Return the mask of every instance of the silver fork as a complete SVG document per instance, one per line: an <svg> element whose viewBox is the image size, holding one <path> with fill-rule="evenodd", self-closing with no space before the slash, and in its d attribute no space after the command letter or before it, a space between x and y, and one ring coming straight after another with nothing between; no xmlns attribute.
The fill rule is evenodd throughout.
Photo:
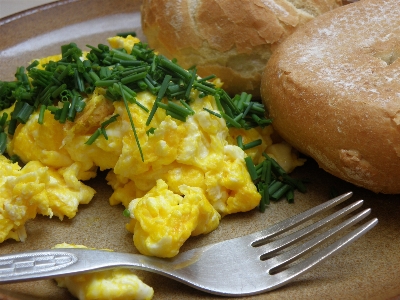
<svg viewBox="0 0 400 300"><path fill-rule="evenodd" d="M326 202L302 213L274 225L267 229L241 237L209 245L184 252L171 259L163 259L134 254L112 252L99 250L71 249L57 249L33 251L0 256L0 284L73 275L90 271L96 271L118 267L125 267L146 270L163 275L203 291L214 294L226 296L241 296L258 294L278 288L286 284L340 250L349 245L376 225L378 220L374 218L321 250L292 266L287 266L311 250L324 241L363 219L370 213L370 209L366 209L296 247L292 247L286 252L281 253L283 249L303 239L319 229L356 210L363 204L363 200L357 201L308 226L297 231L286 235L282 238L268 243L268 240L295 227L304 222L350 198L353 194L349 192Z"/></svg>

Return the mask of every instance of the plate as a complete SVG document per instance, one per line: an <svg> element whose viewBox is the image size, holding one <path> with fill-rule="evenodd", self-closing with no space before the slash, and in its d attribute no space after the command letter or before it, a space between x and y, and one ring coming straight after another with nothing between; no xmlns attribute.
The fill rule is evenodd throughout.
<svg viewBox="0 0 400 300"><path fill-rule="evenodd" d="M259 230L329 199L329 192L334 187L340 193L354 191L353 200L365 199L364 207L372 208L371 216L379 219L378 225L354 244L302 276L292 283L284 287L266 294L250 297L245 299L325 299L390 299L400 295L400 200L398 195L387 195L375 194L342 181L323 171L312 159L308 159L306 165L296 170L292 176L309 179L307 194L295 193L295 204L289 204L285 201L271 203L265 213L254 211L232 215L223 218L219 227L208 235L191 238L183 247L183 251L192 248L247 234ZM132 0L68 0L53 3L10 16L0 20L0 35L2 39L0 46L0 64L1 80L12 80L17 66L26 66L30 60L60 52L60 46L66 43L75 42L82 48L87 44L95 45L106 42L106 38L112 36L117 32L136 31L139 38L144 39L140 26L140 2ZM108 199L112 192L104 179L106 173L99 173L98 177L87 183L98 191L90 204L80 206L76 218L61 221L57 218L38 217L26 224L28 237L25 243L15 242L10 240L0 244L0 254L28 250L49 248L63 242L85 245L91 247L112 249L116 251L137 253L132 241L132 235L125 230L126 219L122 216L123 206L109 206ZM2 299L73 299L65 289L58 288L53 280L39 281L4 285L0 287ZM138 271L139 276L156 291L153 299L221 299L155 274Z"/></svg>

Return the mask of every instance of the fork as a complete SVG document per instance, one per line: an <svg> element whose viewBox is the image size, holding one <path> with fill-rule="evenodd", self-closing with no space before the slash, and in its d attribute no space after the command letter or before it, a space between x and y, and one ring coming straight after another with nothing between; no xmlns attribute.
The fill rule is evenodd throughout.
<svg viewBox="0 0 400 300"><path fill-rule="evenodd" d="M371 209L366 209L350 217L341 223L304 242L299 246L290 248L285 252L281 252L284 248L288 247L310 235L325 226L349 214L362 206L363 200L357 201L306 227L302 228L295 232L287 232L319 214L330 209L348 199L352 196L352 192L348 192L261 231L244 236L194 249L182 253L171 259L164 259L140 255L99 250L78 249L74 248L43 250L31 251L0 256L0 284L11 283L15 282L74 275L90 271L96 271L119 267L135 268L157 273L181 282L197 289L210 293L225 296L242 296L258 294L283 286L340 250L351 244L377 224L378 220L375 218L360 226L328 246L295 264L288 266L329 238L334 236L360 221L370 214ZM271 241L268 240L286 232L282 238Z"/></svg>

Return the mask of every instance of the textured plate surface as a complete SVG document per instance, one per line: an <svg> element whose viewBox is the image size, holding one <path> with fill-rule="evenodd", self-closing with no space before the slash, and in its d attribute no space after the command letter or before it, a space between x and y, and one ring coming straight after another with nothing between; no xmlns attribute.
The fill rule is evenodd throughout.
<svg viewBox="0 0 400 300"><path fill-rule="evenodd" d="M271 204L264 214L255 211L225 217L218 229L210 234L190 239L185 245L183 250L250 233L261 229L329 199L329 191L333 186L341 193L353 190L353 200L365 199L364 208L372 207L372 217L376 217L380 220L377 226L353 245L336 256L301 277L290 285L267 294L245 298L253 299L390 299L400 295L400 224L400 195L378 195L351 185L331 176L320 169L313 161L309 160L305 166L295 171L294 176L309 178L307 194L295 194L295 204L289 204L284 201ZM32 59L59 53L60 45L74 41L82 48L87 44L95 45L106 42L106 38L118 32L135 30L141 38L139 6L141 2L132 0L67 0L49 4L5 18L0 20L0 80L12 80L17 66L26 65ZM50 219L41 216L27 223L28 240L24 243L9 241L0 244L0 253L7 253L35 249L49 248L63 242L79 244L99 248L105 248L126 252L136 252L132 240L132 235L125 231L124 226L126 221L122 215L122 206L111 207L108 203L108 198L111 194L111 188L105 183L104 174L99 174L97 178L88 183L98 191L90 204L81 206L75 219L61 221L56 218ZM53 280L40 281L0 286L0 299L73 299L66 290L58 287ZM145 282L155 289L155 299L222 299L195 290L160 276L144 272L138 272Z"/></svg>

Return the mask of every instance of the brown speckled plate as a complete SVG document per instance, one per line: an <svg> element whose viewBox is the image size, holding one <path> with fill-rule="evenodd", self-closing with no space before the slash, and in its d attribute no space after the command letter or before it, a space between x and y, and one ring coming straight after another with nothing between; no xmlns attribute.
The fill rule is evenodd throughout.
<svg viewBox="0 0 400 300"><path fill-rule="evenodd" d="M284 201L272 203L264 214L254 211L225 217L218 229L210 234L190 239L185 245L183 250L250 233L261 229L322 202L329 198L329 191L333 186L341 193L354 190L353 200L365 199L364 207L372 207L372 216L379 219L378 225L370 232L354 244L326 262L299 278L291 284L269 293L247 299L390 299L400 295L400 196L378 195L339 180L322 171L313 161L309 160L306 165L295 172L293 176L309 178L307 194L296 193L295 204L289 204ZM68 0L54 3L14 15L0 20L0 79L11 80L17 66L26 65L32 59L59 53L60 45L74 41L81 47L90 44L105 43L106 38L118 32L135 30L142 37L140 26L139 1L129 0ZM56 218L38 217L26 224L28 237L25 243L9 241L0 244L0 254L35 249L46 249L63 242L87 245L91 247L112 249L116 251L135 252L131 235L123 229L126 221L122 215L123 208L119 206L112 207L107 203L112 189L105 183L104 174L99 174L98 178L88 183L98 191L90 204L81 206L75 219L61 221ZM40 281L0 286L0 299L73 299L66 290L58 287L53 280ZM222 299L198 291L158 275L145 272L138 272L145 282L155 289L154 299Z"/></svg>

